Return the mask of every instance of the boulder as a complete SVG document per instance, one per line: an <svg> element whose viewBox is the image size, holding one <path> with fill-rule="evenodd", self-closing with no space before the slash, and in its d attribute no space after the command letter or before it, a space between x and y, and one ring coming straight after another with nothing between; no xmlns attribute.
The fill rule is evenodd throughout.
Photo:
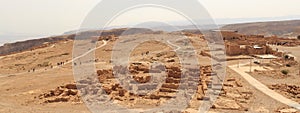
<svg viewBox="0 0 300 113"><path fill-rule="evenodd" d="M77 89L76 84L69 84L65 85L66 88L69 89Z"/></svg>
<svg viewBox="0 0 300 113"><path fill-rule="evenodd" d="M281 113L297 113L297 110L292 108L288 109L284 109L278 111Z"/></svg>
<svg viewBox="0 0 300 113"><path fill-rule="evenodd" d="M243 108L234 100L223 98L219 98L219 100L218 98L214 104L213 103L213 108L218 109L233 110L240 110Z"/></svg>
<svg viewBox="0 0 300 113"><path fill-rule="evenodd" d="M54 96L58 96L62 94L64 90L59 87L58 89L57 87L54 91Z"/></svg>
<svg viewBox="0 0 300 113"><path fill-rule="evenodd" d="M121 97L125 96L125 94L127 91L123 89L119 90L119 96Z"/></svg>
<svg viewBox="0 0 300 113"><path fill-rule="evenodd" d="M167 60L167 62L175 62L175 60L174 59L171 59Z"/></svg>

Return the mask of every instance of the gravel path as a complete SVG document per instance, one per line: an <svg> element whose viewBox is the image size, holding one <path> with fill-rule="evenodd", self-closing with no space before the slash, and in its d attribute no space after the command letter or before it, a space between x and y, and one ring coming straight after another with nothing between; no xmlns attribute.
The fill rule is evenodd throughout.
<svg viewBox="0 0 300 113"><path fill-rule="evenodd" d="M274 91L270 89L265 85L260 82L247 73L245 73L249 71L249 67L246 67L244 66L248 64L243 64L239 67L236 65L229 66L229 68L230 68L236 72L240 75L246 80L254 87L265 94L278 101L289 106L298 109L296 110L300 110L300 104L285 97ZM251 69L258 69L263 67L254 67Z"/></svg>

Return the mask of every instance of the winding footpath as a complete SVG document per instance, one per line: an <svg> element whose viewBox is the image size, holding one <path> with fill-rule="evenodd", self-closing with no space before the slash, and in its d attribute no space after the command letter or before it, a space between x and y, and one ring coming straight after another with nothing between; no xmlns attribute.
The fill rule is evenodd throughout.
<svg viewBox="0 0 300 113"><path fill-rule="evenodd" d="M172 51L176 51L175 52L177 51L186 52L196 52L194 50L190 51L184 51L179 49L183 48L175 44L170 42L170 40L167 40L167 43L175 47L176 47L176 49ZM180 38L175 40L176 41L183 39L186 39L184 38Z"/></svg>
<svg viewBox="0 0 300 113"><path fill-rule="evenodd" d="M228 67L233 70L239 74L254 87L263 93L278 101L279 102L280 102L296 109L300 111L300 104L283 96L280 94L270 89L265 85L260 82L247 73L245 72L248 71L249 71L249 67L238 67L237 65L233 65ZM241 66L246 65L249 63L240 65Z"/></svg>
<svg viewBox="0 0 300 113"><path fill-rule="evenodd" d="M70 60L63 65L65 65L70 64L74 61L79 59L85 56L94 51L103 47L107 45L108 41L102 40L103 44L100 46L90 50L83 54L79 56L74 58L71 60ZM29 72L21 72L19 73L10 74L6 75L1 75L0 73L0 78L6 77L12 75L22 75L27 73ZM168 40L167 43L171 44L171 45L176 47L177 49L174 51L179 51L177 50L181 49L181 47L172 43ZM48 71L55 69L60 68L61 68L61 66L53 66L53 68L51 69L46 70ZM43 69L39 69L35 70L35 72L37 72L46 71ZM1 60L3 57L0 57ZM104 62L99 62L102 63Z"/></svg>
<svg viewBox="0 0 300 113"><path fill-rule="evenodd" d="M74 58L71 60L70 60L63 65L65 65L70 64L74 61L87 55L92 52L105 46L106 44L107 46L108 41L104 41L103 39L103 44L100 46L90 50L83 54L79 56ZM5 75L0 75L0 78L5 77L12 75L20 75L28 73L29 72L22 72L13 74ZM51 69L46 70L48 71L54 69L61 68L61 66L53 66L53 68ZM39 70L35 70L35 72L46 71L43 69L37 69ZM0 58L1 60L1 56Z"/></svg>

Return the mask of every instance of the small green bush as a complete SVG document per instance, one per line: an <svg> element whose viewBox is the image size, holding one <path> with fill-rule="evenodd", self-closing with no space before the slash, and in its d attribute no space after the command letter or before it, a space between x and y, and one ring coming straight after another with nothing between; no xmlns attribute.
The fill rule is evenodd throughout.
<svg viewBox="0 0 300 113"><path fill-rule="evenodd" d="M286 75L290 72L287 70L282 70L281 73L285 75Z"/></svg>

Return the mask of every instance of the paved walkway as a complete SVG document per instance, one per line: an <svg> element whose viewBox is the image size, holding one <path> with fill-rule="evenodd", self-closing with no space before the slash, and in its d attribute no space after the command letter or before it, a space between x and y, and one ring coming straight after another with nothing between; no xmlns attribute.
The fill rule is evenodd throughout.
<svg viewBox="0 0 300 113"><path fill-rule="evenodd" d="M229 66L229 68L230 68L239 74L246 80L254 87L265 94L278 101L289 106L294 108L298 110L300 110L300 104L287 98L276 92L270 89L265 85L260 82L247 73L245 73L250 71L249 67L245 67L246 64L243 64L239 67L236 65ZM258 66L258 67L253 68L253 71L256 68L263 68Z"/></svg>

